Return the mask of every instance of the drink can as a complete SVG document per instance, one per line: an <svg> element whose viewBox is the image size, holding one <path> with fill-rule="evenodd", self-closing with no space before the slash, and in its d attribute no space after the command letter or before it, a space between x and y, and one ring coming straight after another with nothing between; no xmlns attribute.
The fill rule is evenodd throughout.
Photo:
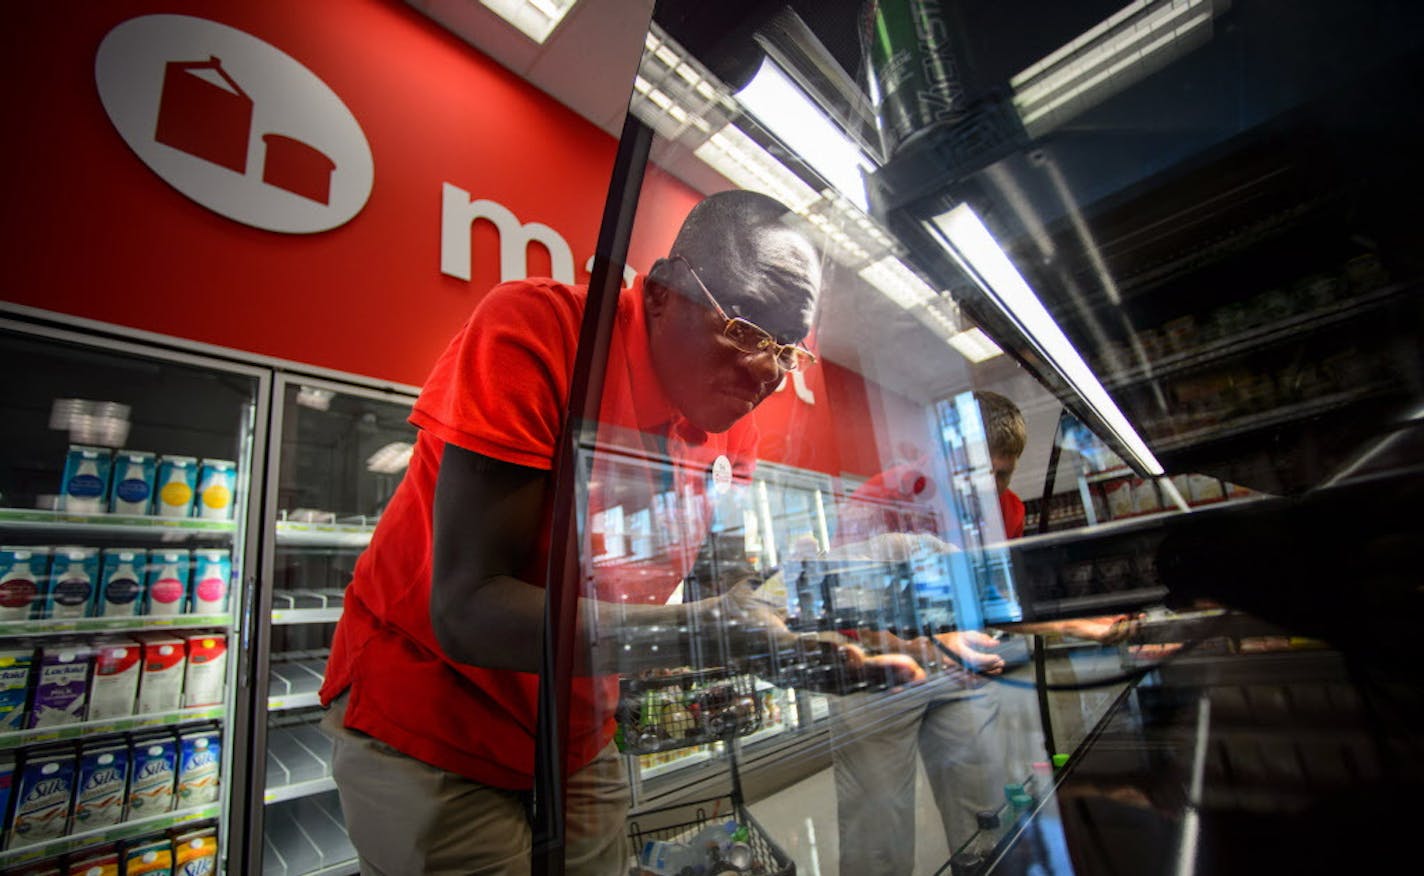
<svg viewBox="0 0 1424 876"><path fill-rule="evenodd" d="M95 514L104 512L111 470L111 454L108 448L81 445L70 445L62 478L60 511L77 514Z"/></svg>
<svg viewBox="0 0 1424 876"><path fill-rule="evenodd" d="M53 548L47 606L40 609L40 617L59 618L81 618L92 615L95 604L96 583L99 579L99 549L92 547L65 546Z"/></svg>
<svg viewBox="0 0 1424 876"><path fill-rule="evenodd" d="M221 614L227 611L229 587L232 573L231 551L225 549L200 549L194 551L194 563L192 585L192 613L201 615L208 614Z"/></svg>
<svg viewBox="0 0 1424 876"><path fill-rule="evenodd" d="M132 616L138 614L143 605L144 582L148 551L142 548L105 548L102 553L101 573L96 591L94 617L115 617Z"/></svg>
<svg viewBox="0 0 1424 876"><path fill-rule="evenodd" d="M191 513L198 476L198 463L194 457L164 455L158 459L157 466L155 508L158 515L166 517L188 517Z"/></svg>
<svg viewBox="0 0 1424 876"><path fill-rule="evenodd" d="M194 516L205 519L226 520L232 519L236 486L236 463L229 460L203 459L198 482L198 500L195 506Z"/></svg>
<svg viewBox="0 0 1424 876"><path fill-rule="evenodd" d="M188 584L190 577L190 551L183 549L157 549L149 551L144 590L146 595L145 614L156 616L182 615L186 609Z"/></svg>
<svg viewBox="0 0 1424 876"><path fill-rule="evenodd" d="M931 127L964 118L968 101L965 72L965 40L951 14L950 0L869 0L862 9L861 28L862 46L868 68L868 85L886 158L892 156L911 136Z"/></svg>
<svg viewBox="0 0 1424 876"><path fill-rule="evenodd" d="M114 459L109 509L112 513L134 515L145 515L152 512L157 466L156 454L146 451L124 450L116 453Z"/></svg>
<svg viewBox="0 0 1424 876"><path fill-rule="evenodd" d="M0 547L0 620L27 620L36 618L45 601L44 596L47 589L50 560L50 549L46 547L16 546Z"/></svg>

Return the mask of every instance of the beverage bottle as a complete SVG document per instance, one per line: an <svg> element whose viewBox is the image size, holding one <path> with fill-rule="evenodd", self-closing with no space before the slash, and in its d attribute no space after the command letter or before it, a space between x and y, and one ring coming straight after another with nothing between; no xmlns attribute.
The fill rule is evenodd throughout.
<svg viewBox="0 0 1424 876"><path fill-rule="evenodd" d="M951 857L950 865L953 876L977 876L985 871L992 862L994 852L1000 837L1000 820L996 810L982 810L976 813L977 831L968 843Z"/></svg>

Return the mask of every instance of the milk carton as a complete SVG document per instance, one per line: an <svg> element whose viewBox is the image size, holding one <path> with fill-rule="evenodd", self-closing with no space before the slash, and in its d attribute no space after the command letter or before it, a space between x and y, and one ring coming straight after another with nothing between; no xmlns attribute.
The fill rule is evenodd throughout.
<svg viewBox="0 0 1424 876"><path fill-rule="evenodd" d="M13 752L0 752L0 847L3 847L3 841L9 832L9 823L5 816L9 811L16 775L15 757Z"/></svg>
<svg viewBox="0 0 1424 876"><path fill-rule="evenodd" d="M90 743L82 746L79 757L73 817L74 832L118 824L123 820L129 774L130 752L128 745L123 740L104 743Z"/></svg>
<svg viewBox="0 0 1424 876"><path fill-rule="evenodd" d="M152 511L157 470L156 454L146 451L124 450L116 452L113 462L112 485L109 496L109 509L112 513L131 515L146 515Z"/></svg>
<svg viewBox="0 0 1424 876"><path fill-rule="evenodd" d="M26 620L35 619L44 604L43 595L47 589L49 565L49 549L45 547L9 546L0 548L0 621Z"/></svg>
<svg viewBox="0 0 1424 876"><path fill-rule="evenodd" d="M90 687L88 720L93 721L124 717L134 714L142 668L143 646L138 642L127 639L101 641L95 645L94 664Z"/></svg>
<svg viewBox="0 0 1424 876"><path fill-rule="evenodd" d="M183 732L179 738L179 761L176 790L177 797L176 808L186 808L218 801L221 761L221 732L215 728Z"/></svg>
<svg viewBox="0 0 1424 876"><path fill-rule="evenodd" d="M175 863L174 876L210 876L217 872L217 855L218 851L216 829L209 827L175 836L173 842L175 853Z"/></svg>
<svg viewBox="0 0 1424 876"><path fill-rule="evenodd" d="M157 463L155 510L158 515L166 517L186 517L191 516L198 475L198 463L194 457L163 455Z"/></svg>
<svg viewBox="0 0 1424 876"><path fill-rule="evenodd" d="M93 609L96 584L99 578L99 548L66 546L53 548L50 576L49 598L46 607L41 609L40 616L58 619L71 619L89 616Z"/></svg>
<svg viewBox="0 0 1424 876"><path fill-rule="evenodd" d="M177 773L177 743L173 735L163 732L137 735L133 739L131 754L131 777L129 786L127 821L171 811L173 807L175 782Z"/></svg>
<svg viewBox="0 0 1424 876"><path fill-rule="evenodd" d="M15 807L7 849L62 837L66 833L71 813L76 767L74 752L68 749L39 749L30 752L20 772L20 780L15 795Z"/></svg>
<svg viewBox="0 0 1424 876"><path fill-rule="evenodd" d="M198 496L194 508L193 516L205 519L227 520L232 519L236 486L236 463L230 460L210 459L203 459L198 480Z"/></svg>
<svg viewBox="0 0 1424 876"><path fill-rule="evenodd" d="M63 474L60 493L60 510L74 514L97 514L105 511L111 468L111 453L107 448L77 445L70 445Z"/></svg>
<svg viewBox="0 0 1424 876"><path fill-rule="evenodd" d="M193 552L193 566L191 594L191 613L200 615L221 614L227 612L229 587L232 571L231 551L226 549L198 549Z"/></svg>
<svg viewBox="0 0 1424 876"><path fill-rule="evenodd" d="M185 708L218 705L223 702L226 675L227 639L224 633L197 633L186 636L186 649L187 666L184 684L183 704Z"/></svg>
<svg viewBox="0 0 1424 876"><path fill-rule="evenodd" d="M31 729L83 722L86 714L91 655L89 648L85 644L72 642L44 646L39 652L34 693L28 724Z"/></svg>
<svg viewBox="0 0 1424 876"><path fill-rule="evenodd" d="M121 876L120 864L121 854L116 846L105 846L95 849L85 850L70 859L65 871L65 876Z"/></svg>
<svg viewBox="0 0 1424 876"><path fill-rule="evenodd" d="M142 548L105 548L102 553L101 571L96 589L93 615L97 617L124 617L138 615L143 606L144 581L148 552Z"/></svg>
<svg viewBox="0 0 1424 876"><path fill-rule="evenodd" d="M150 874L168 876L172 873L173 853L170 839L165 838L142 842L127 849L125 853L125 867L123 872L128 876L146 876Z"/></svg>
<svg viewBox="0 0 1424 876"><path fill-rule="evenodd" d="M148 633L137 636L143 647L143 657L136 712L140 714L174 711L181 707L182 692L185 670L185 644L183 640L166 634Z"/></svg>
<svg viewBox="0 0 1424 876"><path fill-rule="evenodd" d="M149 552L145 583L146 599L145 614L156 616L173 616L185 613L189 577L190 551L183 549L156 549Z"/></svg>
<svg viewBox="0 0 1424 876"><path fill-rule="evenodd" d="M25 728L26 707L29 690L29 683L34 664L34 651L28 648L0 649L0 733L17 731ZM3 821L4 809L0 807L0 821Z"/></svg>

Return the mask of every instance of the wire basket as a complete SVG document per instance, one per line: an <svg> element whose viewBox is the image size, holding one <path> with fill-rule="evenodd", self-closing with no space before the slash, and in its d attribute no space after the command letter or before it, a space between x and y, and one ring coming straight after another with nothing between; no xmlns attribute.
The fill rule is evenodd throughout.
<svg viewBox="0 0 1424 876"><path fill-rule="evenodd" d="M637 863L630 869L630 876L679 876L683 873L704 873L708 876L795 876L795 865L788 855L771 840L745 807L735 803L735 794L644 812L628 823L629 837ZM680 819L661 827L641 829L641 822L655 823L666 818Z"/></svg>
<svg viewBox="0 0 1424 876"><path fill-rule="evenodd" d="M645 754L752 734L763 726L763 706L752 676L714 669L671 674L626 677L621 680L618 720L624 753Z"/></svg>

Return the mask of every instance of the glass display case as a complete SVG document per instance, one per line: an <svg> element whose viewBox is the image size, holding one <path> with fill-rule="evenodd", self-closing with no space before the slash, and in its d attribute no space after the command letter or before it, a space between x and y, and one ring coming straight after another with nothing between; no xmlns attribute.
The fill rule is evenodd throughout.
<svg viewBox="0 0 1424 876"><path fill-rule="evenodd" d="M1419 776L1417 658L1404 644L1419 613L1409 544L1419 529L1421 355L1418 82L1424 18L1412 5L1206 0L989 4L902 0L657 5L636 78L589 296L561 483L572 559L551 568L551 634L568 643L576 598L593 599L622 683L617 704L546 699L564 709L608 709L659 752L716 740L732 793L704 807L729 812L803 868L863 872L861 854L908 872L1109 872L1131 858L1142 872L1253 872L1263 861L1243 840L1257 826L1275 841L1266 870L1312 863L1279 829L1289 819L1358 836L1400 826L1401 797L1379 769L1342 770L1384 754L1401 775ZM791 782L749 756L765 710L733 684L741 676L823 697L827 718L792 725L803 776L829 771L834 800L803 829L750 816ZM775 216L740 214L780 246L774 268L748 232L728 231L713 250L671 226L709 195L754 191L780 203ZM649 302L650 362L674 411L643 416L621 358L630 297ZM699 614L672 633L642 627L632 602L695 605L729 596L756 601L757 614ZM634 872L664 873L648 851L695 843L693 823L671 816L657 844L635 849ZM663 296L686 311L681 359L657 352ZM1287 741L1288 728L1319 719L1337 697L1349 707L1305 748ZM1141 821L1176 855L1133 858L1125 837ZM999 436L996 396L1021 409L1016 450ZM717 420L691 386L742 402L736 416ZM943 820L928 827L901 813L917 790ZM909 656L928 676L911 686L888 668ZM806 279L818 290L808 331L786 312L804 313ZM556 644L545 691L568 691ZM542 745L563 752L558 721L543 724ZM643 278L620 292L624 261ZM708 701L708 673L728 690ZM774 853L750 866L780 873ZM1373 795L1389 812L1353 805Z"/></svg>
<svg viewBox="0 0 1424 876"><path fill-rule="evenodd" d="M121 843L170 845L179 837L207 844L212 871L241 872L243 754L249 732L244 701L250 630L244 622L256 562L252 464L263 456L270 376L260 369L129 340L8 317L0 321L0 369L5 375L0 461L0 632L4 689L0 697L0 760L3 766L4 839L0 870L35 865L69 866L115 854Z"/></svg>
<svg viewBox="0 0 1424 876"><path fill-rule="evenodd" d="M342 612L344 586L408 463L416 430L406 422L415 397L330 380L282 374L276 379L273 424L275 463L269 470L266 515L272 527L264 545L263 578L255 636L260 661L253 690L254 729L251 762L251 872L288 875L353 873L356 865L331 773L331 741L318 727L323 712L317 697L335 624Z"/></svg>

